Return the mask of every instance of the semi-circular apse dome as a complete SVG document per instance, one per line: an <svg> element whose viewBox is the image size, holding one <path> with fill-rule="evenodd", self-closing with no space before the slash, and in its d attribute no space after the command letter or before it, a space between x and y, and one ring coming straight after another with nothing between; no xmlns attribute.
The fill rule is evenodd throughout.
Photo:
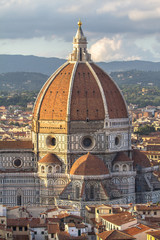
<svg viewBox="0 0 160 240"><path fill-rule="evenodd" d="M70 172L71 175L91 176L100 175L104 175L109 174L109 170L108 169L102 160L96 156L92 155L91 153L87 153L87 154L82 156L78 159L76 160L71 169Z"/></svg>

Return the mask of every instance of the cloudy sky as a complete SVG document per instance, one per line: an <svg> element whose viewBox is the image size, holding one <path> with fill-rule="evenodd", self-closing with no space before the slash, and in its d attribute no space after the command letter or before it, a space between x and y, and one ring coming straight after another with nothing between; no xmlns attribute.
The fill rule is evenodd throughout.
<svg viewBox="0 0 160 240"><path fill-rule="evenodd" d="M89 51L92 55L92 59L96 61L133 60L137 59L141 60L160 61L160 0L77 0L0 0L0 54L14 54L33 55L47 57L55 57L66 58L72 50L72 41L77 29L77 23L80 17L82 24L83 31L88 40L88 47Z"/></svg>

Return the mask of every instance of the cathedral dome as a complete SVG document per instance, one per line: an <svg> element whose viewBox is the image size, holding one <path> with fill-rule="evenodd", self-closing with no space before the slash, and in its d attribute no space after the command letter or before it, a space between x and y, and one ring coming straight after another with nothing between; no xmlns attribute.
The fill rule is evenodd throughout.
<svg viewBox="0 0 160 240"><path fill-rule="evenodd" d="M109 170L108 169L102 160L96 156L95 156L90 153L87 154L82 156L78 159L76 160L71 169L70 172L71 175L91 176L100 175L104 175L109 174Z"/></svg>
<svg viewBox="0 0 160 240"><path fill-rule="evenodd" d="M36 101L33 114L33 119L43 121L96 121L108 119L117 119L128 118L128 111L124 100L119 89L112 79L99 67L91 61L91 57L87 50L87 41L83 33L80 22L77 33L73 40L73 52L70 56L68 61L57 70L48 80L44 85L39 94Z"/></svg>
<svg viewBox="0 0 160 240"><path fill-rule="evenodd" d="M61 165L62 164L60 160L59 160L57 156L51 153L48 153L48 154L43 157L43 158L38 161L38 163L45 164L60 164Z"/></svg>

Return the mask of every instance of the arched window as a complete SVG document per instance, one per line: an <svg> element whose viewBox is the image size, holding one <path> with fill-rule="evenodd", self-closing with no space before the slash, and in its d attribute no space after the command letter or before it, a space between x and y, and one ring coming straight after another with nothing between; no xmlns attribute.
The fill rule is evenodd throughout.
<svg viewBox="0 0 160 240"><path fill-rule="evenodd" d="M119 165L116 164L115 167L114 167L116 172L119 172Z"/></svg>
<svg viewBox="0 0 160 240"><path fill-rule="evenodd" d="M132 165L129 166L130 171L132 171Z"/></svg>
<svg viewBox="0 0 160 240"><path fill-rule="evenodd" d="M52 180L48 180L48 184L50 187L53 183Z"/></svg>
<svg viewBox="0 0 160 240"><path fill-rule="evenodd" d="M128 182L127 178L122 178L122 182L124 183L128 183Z"/></svg>
<svg viewBox="0 0 160 240"><path fill-rule="evenodd" d="M82 48L80 48L80 61L82 61Z"/></svg>
<svg viewBox="0 0 160 240"><path fill-rule="evenodd" d="M115 178L114 181L115 184L120 184L120 180L117 178Z"/></svg>
<svg viewBox="0 0 160 240"><path fill-rule="evenodd" d="M123 171L127 171L127 165L123 165L123 169L122 167Z"/></svg>
<svg viewBox="0 0 160 240"><path fill-rule="evenodd" d="M59 173L60 171L60 166L56 166L56 173Z"/></svg>
<svg viewBox="0 0 160 240"><path fill-rule="evenodd" d="M79 198L79 195L80 191L79 186L76 186L76 198Z"/></svg>
<svg viewBox="0 0 160 240"><path fill-rule="evenodd" d="M85 189L85 196L86 200L89 200L89 188L87 186Z"/></svg>
<svg viewBox="0 0 160 240"><path fill-rule="evenodd" d="M90 199L94 199L94 186L92 184L90 187Z"/></svg>
<svg viewBox="0 0 160 240"><path fill-rule="evenodd" d="M21 195L17 195L17 205L20 206L22 205L22 202Z"/></svg>
<svg viewBox="0 0 160 240"><path fill-rule="evenodd" d="M48 169L48 173L52 173L52 166L49 166Z"/></svg>
<svg viewBox="0 0 160 240"><path fill-rule="evenodd" d="M43 165L41 168L41 173L45 173L45 169Z"/></svg>

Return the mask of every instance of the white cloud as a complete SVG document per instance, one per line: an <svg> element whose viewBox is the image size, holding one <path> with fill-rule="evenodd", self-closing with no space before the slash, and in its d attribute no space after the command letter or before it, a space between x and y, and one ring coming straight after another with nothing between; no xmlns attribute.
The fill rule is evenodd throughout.
<svg viewBox="0 0 160 240"><path fill-rule="evenodd" d="M107 3L102 1L100 5L97 10L97 13L100 14L106 13L111 14L117 16L121 16L119 17L125 16L134 21L135 21L158 18L160 17L160 1L158 0L140 0L142 1L136 0L122 0L124 1L118 0L111 0L113 1L108 1Z"/></svg>
<svg viewBox="0 0 160 240"><path fill-rule="evenodd" d="M108 13L115 12L120 8L121 8L122 5L125 5L125 0L123 2L121 1L112 1L100 6L97 10L98 15L99 14L104 13Z"/></svg>
<svg viewBox="0 0 160 240"><path fill-rule="evenodd" d="M144 60L145 58L145 57L150 56L152 55L150 51L145 49L143 49L135 44L134 41L128 41L125 36L117 35L111 38L107 38L105 37L97 41L90 47L89 52L91 53L92 57L93 60L97 62L100 61L109 61L132 60L138 60L143 59L142 55L143 56L144 54Z"/></svg>
<svg viewBox="0 0 160 240"><path fill-rule="evenodd" d="M110 39L105 37L99 40L90 47L89 51L92 55L92 59L95 61L110 61L111 59L114 60L121 58L120 51L121 45L122 43L120 38L118 37L120 36L115 36L114 38Z"/></svg>
<svg viewBox="0 0 160 240"><path fill-rule="evenodd" d="M150 10L144 11L146 10L141 11L143 10L133 10L129 12L129 18L134 21L138 21L142 20L151 19L160 18L160 8L155 8L157 9Z"/></svg>

